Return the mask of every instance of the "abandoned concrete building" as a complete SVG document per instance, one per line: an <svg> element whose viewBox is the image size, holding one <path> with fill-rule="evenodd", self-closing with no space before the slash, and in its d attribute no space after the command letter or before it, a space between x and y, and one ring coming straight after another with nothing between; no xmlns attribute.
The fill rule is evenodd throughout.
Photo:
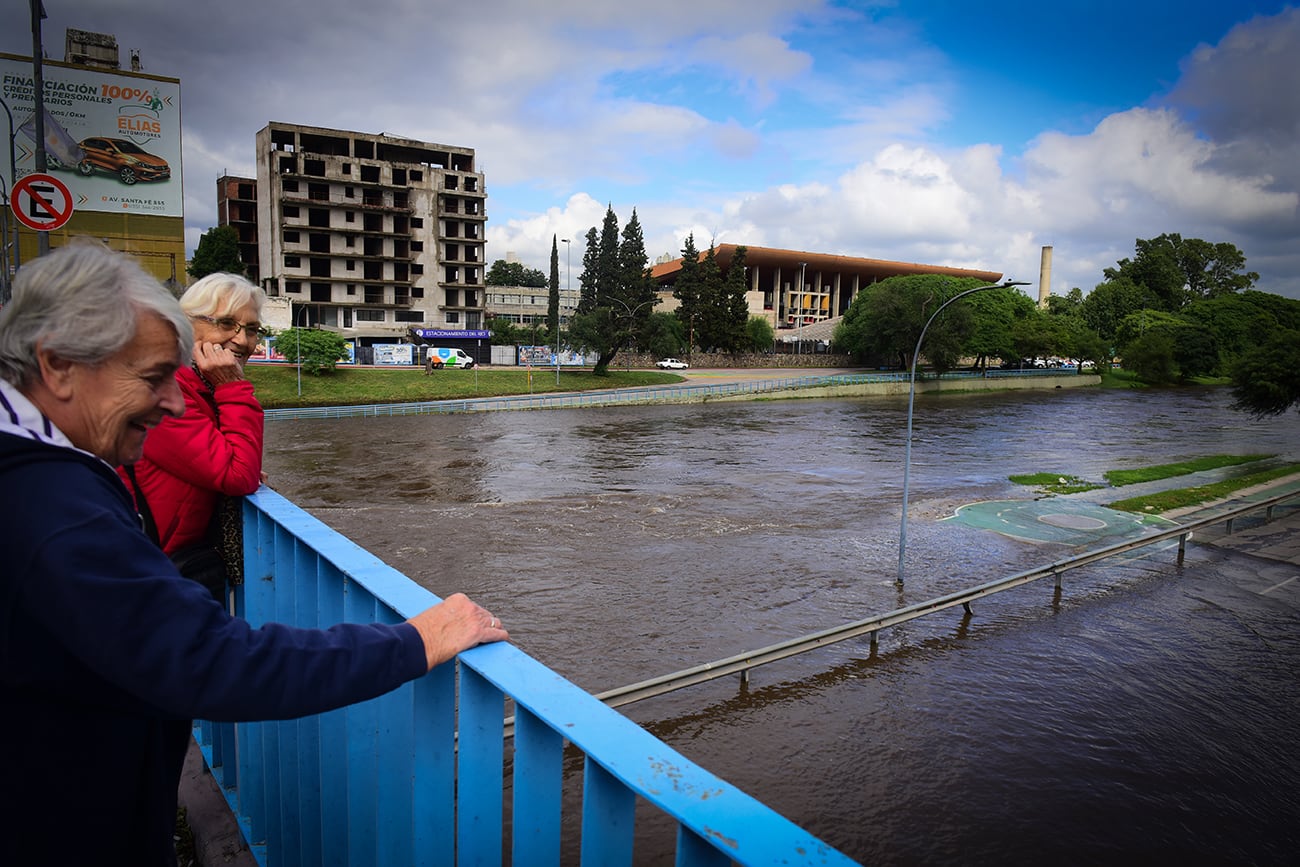
<svg viewBox="0 0 1300 867"><path fill-rule="evenodd" d="M474 332L484 328L486 195L484 175L476 170L475 150L396 137L273 122L256 134L257 178L224 177L218 180L219 222L235 227L249 270L270 297L264 319L274 327L319 325L335 330L361 347L402 341L415 328Z"/></svg>

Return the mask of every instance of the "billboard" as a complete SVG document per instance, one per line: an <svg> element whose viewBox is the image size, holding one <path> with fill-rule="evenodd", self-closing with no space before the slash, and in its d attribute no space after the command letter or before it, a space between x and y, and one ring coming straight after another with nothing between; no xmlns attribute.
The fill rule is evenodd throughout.
<svg viewBox="0 0 1300 867"><path fill-rule="evenodd" d="M44 140L48 173L59 177L73 193L75 210L183 217L181 161L180 92L178 79L43 61L42 67L44 112ZM0 53L0 95L8 105L14 120L14 163L11 176L20 177L36 172L36 128L34 76L30 58Z"/></svg>

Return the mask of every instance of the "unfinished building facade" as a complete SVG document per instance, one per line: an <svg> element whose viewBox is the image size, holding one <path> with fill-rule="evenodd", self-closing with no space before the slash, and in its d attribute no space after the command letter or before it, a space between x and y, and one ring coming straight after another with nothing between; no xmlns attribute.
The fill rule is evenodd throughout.
<svg viewBox="0 0 1300 867"><path fill-rule="evenodd" d="M411 329L477 330L484 327L486 194L483 174L476 171L475 150L393 137L273 122L258 132L256 194L258 276L269 297L288 299L292 325L316 325L335 330L363 347L408 338Z"/></svg>

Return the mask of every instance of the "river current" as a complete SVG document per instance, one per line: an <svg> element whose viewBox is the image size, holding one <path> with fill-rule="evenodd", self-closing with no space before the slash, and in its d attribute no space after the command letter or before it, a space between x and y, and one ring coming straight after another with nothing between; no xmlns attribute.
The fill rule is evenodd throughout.
<svg viewBox="0 0 1300 867"><path fill-rule="evenodd" d="M1259 422L1230 409L1226 390L1115 391L1091 389L916 397L905 587L896 586L907 398L792 400L451 415L267 422L265 466L274 488L437 594L465 591L501 616L519 647L584 688L598 692L877 614L1053 561L1074 552L944 521L959 505L1034 496L1007 476L1044 470L1100 481L1102 472L1222 453L1266 453L1300 461L1300 428L1294 414ZM753 671L747 688L730 678L628 706L623 711L685 754L861 862L870 864L1185 863L1295 864L1300 847L1300 753L1294 728L1300 701L1300 611L1293 599L1257 593L1260 575L1284 581L1300 568L1193 543L1181 568L1167 552L1069 572L1059 593L1044 581L976 603L972 617L957 609L881 633L879 647L851 641ZM670 831L650 814L638 822L640 863L671 863Z"/></svg>

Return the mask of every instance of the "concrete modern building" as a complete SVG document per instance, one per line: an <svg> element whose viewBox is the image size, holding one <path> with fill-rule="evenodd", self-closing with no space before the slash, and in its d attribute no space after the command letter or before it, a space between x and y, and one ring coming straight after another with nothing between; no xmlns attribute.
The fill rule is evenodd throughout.
<svg viewBox="0 0 1300 867"><path fill-rule="evenodd" d="M746 245L747 295L750 315L767 319L775 329L804 328L844 315L858 292L865 286L892 276L915 274L938 274L993 283L1003 278L999 272L750 246ZM654 265L651 278L660 286L661 303L654 308L658 312L671 311L678 306L672 295L672 286L681 270L681 258ZM739 244L719 244L714 249L715 259L725 276Z"/></svg>
<svg viewBox="0 0 1300 867"><path fill-rule="evenodd" d="M245 275L254 282L260 282L260 270L257 219L256 179L224 175L217 180L218 225L234 227L238 237L238 245L241 259L245 265Z"/></svg>
<svg viewBox="0 0 1300 867"><path fill-rule="evenodd" d="M545 327L549 308L549 287L487 286L486 302L489 315L517 325L526 326L537 323ZM575 311L580 298L580 292L576 290L569 291L562 288L559 293L559 315L562 328L567 326Z"/></svg>
<svg viewBox="0 0 1300 867"><path fill-rule="evenodd" d="M484 327L486 190L483 175L477 171L474 149L394 137L274 122L257 132L256 223L257 277L272 301L267 318L269 326L316 325L338 331L361 347L405 341L413 329L477 332ZM250 200L240 195L239 179L233 179L241 213ZM276 310L286 308L288 321L276 322Z"/></svg>

